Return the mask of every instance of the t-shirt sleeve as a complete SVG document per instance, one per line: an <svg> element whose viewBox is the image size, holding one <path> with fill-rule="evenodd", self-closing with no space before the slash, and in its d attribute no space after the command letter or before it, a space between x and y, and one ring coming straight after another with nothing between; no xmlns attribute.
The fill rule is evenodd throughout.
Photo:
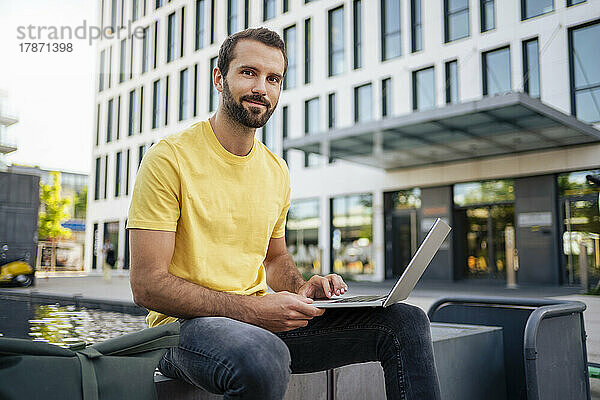
<svg viewBox="0 0 600 400"><path fill-rule="evenodd" d="M285 234L285 230L287 214L290 206L290 197L291 191L290 184L289 171L287 167L284 162L283 166L285 173L284 183L283 186L285 189L283 195L284 200L282 209L279 216L272 233L271 238L282 238Z"/></svg>
<svg viewBox="0 0 600 400"><path fill-rule="evenodd" d="M176 231L178 221L180 214L180 187L179 168L174 151L166 141L162 140L151 148L144 157L136 178L129 209L127 228L172 231Z"/></svg>

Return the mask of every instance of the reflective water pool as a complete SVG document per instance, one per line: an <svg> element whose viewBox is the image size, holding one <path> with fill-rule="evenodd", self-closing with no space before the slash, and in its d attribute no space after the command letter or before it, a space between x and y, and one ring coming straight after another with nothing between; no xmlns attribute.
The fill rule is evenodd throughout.
<svg viewBox="0 0 600 400"><path fill-rule="evenodd" d="M116 312L78 307L71 305L64 306L57 304L36 304L30 302L0 299L0 336L18 338L22 338L45 342L65 347L78 342L84 341L89 344L103 341L110 338L137 331L146 328L145 317Z"/></svg>

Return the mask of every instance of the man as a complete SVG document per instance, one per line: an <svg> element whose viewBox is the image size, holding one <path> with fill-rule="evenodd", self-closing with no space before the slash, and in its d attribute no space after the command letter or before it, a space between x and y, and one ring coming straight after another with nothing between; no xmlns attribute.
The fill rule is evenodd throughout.
<svg viewBox="0 0 600 400"><path fill-rule="evenodd" d="M377 309L322 310L312 306L313 298L344 294L349 289L339 275L313 276L305 283L287 252L284 235L286 215L290 204L289 172L285 163L254 138L255 130L265 124L277 105L287 64L284 44L276 33L264 28L245 30L227 38L220 49L217 67L213 70L213 83L220 94L219 110L207 121L203 121L178 134L163 139L148 152L138 173L128 218L131 246L131 285L136 303L149 309L148 322L151 326L181 319L181 345L168 351L158 366L165 375L181 379L230 399L282 399L291 374L324 370L352 363L379 360L384 369L388 399L439 399L428 319L420 309L404 304ZM267 285L276 292L267 294Z"/></svg>

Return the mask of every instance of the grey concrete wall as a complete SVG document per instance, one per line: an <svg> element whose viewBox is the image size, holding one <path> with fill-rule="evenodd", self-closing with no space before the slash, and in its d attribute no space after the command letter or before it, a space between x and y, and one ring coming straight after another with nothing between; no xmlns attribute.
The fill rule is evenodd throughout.
<svg viewBox="0 0 600 400"><path fill-rule="evenodd" d="M421 191L421 207L419 211L419 243L421 243L434 222L436 218L441 218L452 227L452 207L453 203L452 192L452 186L442 186L444 187L423 188ZM452 232L444 242L422 277L425 280L454 280L453 265L453 241Z"/></svg>
<svg viewBox="0 0 600 400"><path fill-rule="evenodd" d="M517 273L517 283L560 284L559 271L558 234L560 221L557 209L557 189L555 175L544 175L515 179L515 208L516 242L519 255L519 269Z"/></svg>

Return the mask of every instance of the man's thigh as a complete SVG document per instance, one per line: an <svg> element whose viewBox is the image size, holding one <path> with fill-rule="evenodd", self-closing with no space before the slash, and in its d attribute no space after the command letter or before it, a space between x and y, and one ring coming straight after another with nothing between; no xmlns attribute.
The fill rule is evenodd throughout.
<svg viewBox="0 0 600 400"><path fill-rule="evenodd" d="M225 317L202 317L182 321L180 332L180 343L178 347L170 349L158 365L162 373L168 376L181 379L215 393L224 393L231 388L231 384L249 371L258 371L272 368L272 364L280 364L282 369L289 374L289 352L285 344L274 334L262 328Z"/></svg>
<svg viewBox="0 0 600 400"><path fill-rule="evenodd" d="M411 342L420 340L422 335L426 335L425 340L430 340L429 322L424 312L415 306L401 303L385 308L381 307L374 308L368 307L329 309L320 317L313 318L307 327L277 334L289 348L292 360L292 373L302 373L319 371L356 363L372 361L381 361L387 351L399 351L400 347L406 346Z"/></svg>

